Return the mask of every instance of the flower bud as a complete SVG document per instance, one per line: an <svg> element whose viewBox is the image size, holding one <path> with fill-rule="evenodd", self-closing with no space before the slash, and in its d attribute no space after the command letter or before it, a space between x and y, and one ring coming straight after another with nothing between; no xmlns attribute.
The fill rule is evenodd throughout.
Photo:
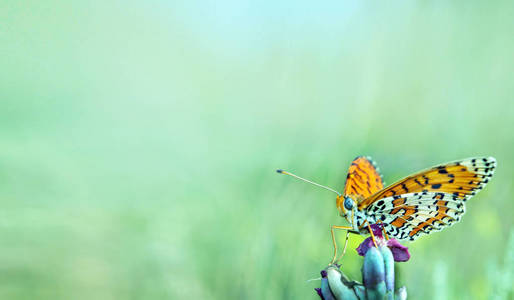
<svg viewBox="0 0 514 300"><path fill-rule="evenodd" d="M380 299L380 300L384 299L386 294L385 273L384 260L382 255L376 247L371 247L367 252L365 256L362 271L363 276L363 280L366 290L368 300Z"/></svg>
<svg viewBox="0 0 514 300"><path fill-rule="evenodd" d="M327 272L328 271L324 270L320 272L322 277L321 282L321 287L318 291L317 289L318 294L322 297L323 300L335 300L335 298L330 289L327 276Z"/></svg>
<svg viewBox="0 0 514 300"><path fill-rule="evenodd" d="M341 274L339 270L332 266L327 267L327 276L330 288L332 292L336 299L354 300L358 300L352 288L345 285L341 279Z"/></svg>
<svg viewBox="0 0 514 300"><path fill-rule="evenodd" d="M379 249L384 261L385 279L386 288L388 293L388 299L393 300L394 300L394 283L395 279L394 266L394 259L390 249L386 246L380 246Z"/></svg>
<svg viewBox="0 0 514 300"><path fill-rule="evenodd" d="M395 299L398 300L406 300L407 298L407 291L405 286L404 286L400 288L395 292Z"/></svg>

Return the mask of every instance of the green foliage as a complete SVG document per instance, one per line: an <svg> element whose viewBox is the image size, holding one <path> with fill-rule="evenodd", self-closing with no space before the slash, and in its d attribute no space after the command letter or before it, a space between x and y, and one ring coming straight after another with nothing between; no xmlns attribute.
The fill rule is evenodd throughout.
<svg viewBox="0 0 514 300"><path fill-rule="evenodd" d="M334 195L274 173L279 167L341 190L349 162L357 155L370 155L376 160L389 183L409 173L437 163L477 155L492 155L499 161L496 174L486 188L467 203L467 212L459 224L409 245L412 257L408 264L397 264L395 272L398 284L407 286L410 299L433 299L437 261L444 266L447 299L487 299L493 294L504 299L513 293L497 273L505 269L507 238L512 229L514 149L514 85L512 73L514 62L514 6L511 1L483 2L415 2L389 3L336 1L322 5L312 2L150 2L0 1L0 267L0 299L275 299L315 299L313 279L331 258L330 224L344 224L335 207ZM353 250L363 239L353 235L342 263L346 274L358 279L362 260Z"/></svg>

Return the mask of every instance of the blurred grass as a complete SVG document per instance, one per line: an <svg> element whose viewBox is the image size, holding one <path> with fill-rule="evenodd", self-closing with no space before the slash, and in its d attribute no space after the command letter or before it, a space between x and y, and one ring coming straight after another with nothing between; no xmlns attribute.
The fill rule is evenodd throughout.
<svg viewBox="0 0 514 300"><path fill-rule="evenodd" d="M374 156L389 183L416 170L441 162L477 155L492 155L498 159L498 171L487 188L467 204L467 214L460 224L410 245L412 261L398 266L399 277L413 299L433 299L435 285L443 285L450 299L487 299L499 286L489 266L492 262L501 266L512 222L514 122L513 37L513 2L402 2L395 4L353 2L319 5L297 2L276 3L202 2L118 2L3 1L0 5L0 235L0 297L8 299L315 299L316 282L307 283L331 260L330 224L343 224L335 208L335 198L329 193L274 174L276 168L286 169L341 190L349 162L359 154ZM343 261L345 272L358 279L362 259L350 250ZM443 283L432 278L444 269L447 282ZM354 249L363 238L353 236L350 247Z"/></svg>

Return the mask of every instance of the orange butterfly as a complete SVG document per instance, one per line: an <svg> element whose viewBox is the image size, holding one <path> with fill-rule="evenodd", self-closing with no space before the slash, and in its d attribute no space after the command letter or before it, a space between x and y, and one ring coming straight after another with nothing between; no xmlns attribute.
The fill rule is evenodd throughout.
<svg viewBox="0 0 514 300"><path fill-rule="evenodd" d="M345 218L352 226L332 226L331 231L335 250L333 262L335 262L337 251L334 234L334 229L346 229L353 233L364 234L370 233L375 241L370 224L382 223L386 237L391 236L400 240L414 240L421 236L432 232L441 230L459 221L465 210L465 202L473 196L487 184L492 176L496 167L496 160L492 157L479 157L460 160L436 166L408 176L385 188L383 180L378 168L370 157L358 156L350 165L343 194L331 189L282 170L277 170L277 172L295 177L337 193L336 202L340 215Z"/></svg>

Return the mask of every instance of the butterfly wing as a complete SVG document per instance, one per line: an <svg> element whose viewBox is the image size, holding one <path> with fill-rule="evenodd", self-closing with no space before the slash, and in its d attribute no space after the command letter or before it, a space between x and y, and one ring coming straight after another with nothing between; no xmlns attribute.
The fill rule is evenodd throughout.
<svg viewBox="0 0 514 300"><path fill-rule="evenodd" d="M472 158L441 165L426 170L407 177L378 192L359 203L359 207L378 222L384 223L386 232L395 238L414 240L418 237L429 233L434 230L440 230L457 222L465 211L464 202L474 195L488 183L494 172L496 165L496 160L490 156L486 158Z"/></svg>
<svg viewBox="0 0 514 300"><path fill-rule="evenodd" d="M376 221L384 224L384 228L389 236L402 240L406 239L413 240L432 231L438 231L459 221L461 216L465 211L464 200L451 194L438 192L422 192L420 193L412 193L383 198L369 206L366 211L366 214Z"/></svg>
<svg viewBox="0 0 514 300"><path fill-rule="evenodd" d="M353 195L357 196L356 199L364 199L382 190L384 185L382 177L376 165L370 157L359 156L353 160L349 168L343 193L346 196Z"/></svg>
<svg viewBox="0 0 514 300"><path fill-rule="evenodd" d="M492 157L481 157L479 158L472 158L448 163L436 166L409 176L393 184L358 203L359 209L364 209L372 203L380 199L397 195L426 191L448 193L466 199L473 195L485 185L493 175L496 164L496 160Z"/></svg>

